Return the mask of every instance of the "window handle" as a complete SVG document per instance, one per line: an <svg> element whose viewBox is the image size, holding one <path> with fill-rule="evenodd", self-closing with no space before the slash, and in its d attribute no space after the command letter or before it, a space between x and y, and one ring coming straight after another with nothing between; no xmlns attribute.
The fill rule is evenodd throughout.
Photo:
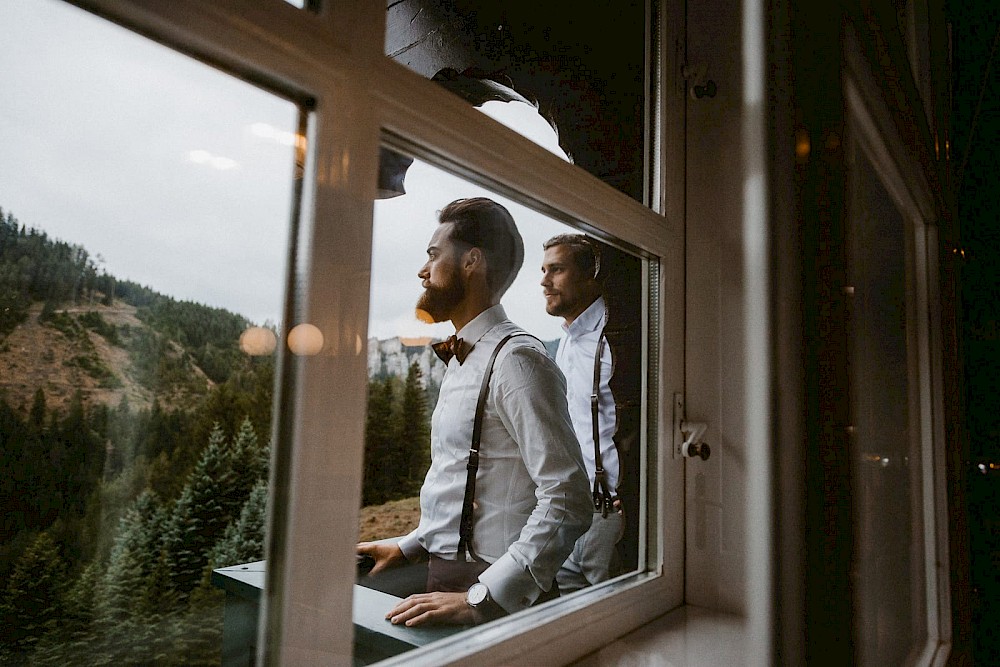
<svg viewBox="0 0 1000 667"><path fill-rule="evenodd" d="M686 436L681 448L682 455L687 458L699 457L703 460L708 460L711 454L710 446L706 443L701 441L701 438L707 429L707 424L700 422L694 422L682 421L680 425L681 432Z"/></svg>

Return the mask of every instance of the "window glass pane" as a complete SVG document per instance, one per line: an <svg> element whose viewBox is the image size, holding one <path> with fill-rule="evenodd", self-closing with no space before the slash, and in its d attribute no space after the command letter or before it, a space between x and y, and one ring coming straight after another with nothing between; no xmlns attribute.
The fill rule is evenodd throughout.
<svg viewBox="0 0 1000 667"><path fill-rule="evenodd" d="M861 157L855 179L855 213L849 222L850 361L854 458L857 485L854 493L857 539L855 590L861 664L870 665L907 664L907 656L920 648L926 637L926 607L921 454L910 369L914 366L907 332L915 325L908 321L908 246L906 238L909 228L868 161Z"/></svg>
<svg viewBox="0 0 1000 667"><path fill-rule="evenodd" d="M539 548L531 563L532 577L558 574L563 595L590 584L573 563L585 562L587 576L596 583L636 569L639 534L638 472L641 372L641 260L607 244L572 246L569 239L545 251L542 245L557 235L578 234L576 229L506 197L387 148L381 154L383 197L375 205L370 317L368 410L360 538L379 542L400 565L372 578L360 571L354 599L368 616L356 619L355 659L364 664L453 633L457 628L437 628L429 635L390 624L383 616L408 594L425 590L451 590L461 596L478 577L488 582L499 601L513 577L500 576L503 560L519 549ZM471 294L477 287L476 278L462 273L460 255L475 247L452 237L454 224L439 224L439 217L488 215L484 213L441 213L452 201L474 199L494 216L497 203L509 212L524 244L524 264L501 300L502 314ZM489 357L501 337L503 315L538 339L513 339L506 344L536 346L519 372L512 369L510 358L499 356L485 404L480 458L472 501L473 549L482 560L468 563L476 574L455 574L459 528L467 485L467 465L478 395ZM601 467L607 471L608 516L593 512L595 458L591 404L597 346L603 329L599 392ZM560 567L585 525L571 535L535 524L546 511L567 521L594 522L591 540L603 540L603 546L580 547L582 555L560 572ZM445 363L431 346L455 333L456 325L472 347L464 361ZM599 247L598 280L593 279L593 246ZM587 273L573 262L576 249L588 265ZM399 554L391 546L401 537Z"/></svg>
<svg viewBox="0 0 1000 667"><path fill-rule="evenodd" d="M538 106L541 115L557 129L560 146L575 164L640 202L643 195L643 160L646 45L646 2L587 3L563 3L547 7L543 17L534 3L473 3L462 0L405 0L387 4L385 55L458 94L477 107L490 100L526 100Z"/></svg>
<svg viewBox="0 0 1000 667"><path fill-rule="evenodd" d="M220 660L224 593L211 569L259 560L262 556L277 322L281 316L298 107L61 2L37 1L0 3L0 85L5 93L0 115L0 341L0 446L4 527L0 547L0 662L43 664L217 664Z"/></svg>

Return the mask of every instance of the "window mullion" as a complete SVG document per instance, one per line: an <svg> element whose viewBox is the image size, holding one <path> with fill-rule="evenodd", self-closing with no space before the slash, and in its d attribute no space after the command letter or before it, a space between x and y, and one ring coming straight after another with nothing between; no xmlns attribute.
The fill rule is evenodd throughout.
<svg viewBox="0 0 1000 667"><path fill-rule="evenodd" d="M327 664L332 656L351 654L352 626L341 621L352 616L353 551L356 540L364 437L367 371L366 350L374 188L378 135L362 89L345 81L340 88L320 98L310 123L302 235L293 283L294 320L286 324L286 331L309 325L320 334L321 350L313 355L285 354L290 370L283 379L282 394L291 396L281 405L280 418L290 420L290 441L282 443L279 456L284 456L284 478L274 478L276 500L271 533L283 537L269 548L267 660L276 664Z"/></svg>
<svg viewBox="0 0 1000 667"><path fill-rule="evenodd" d="M383 61L372 84L383 128L431 151L463 176L475 180L485 178L502 187L533 199L560 217L570 217L597 230L603 230L643 250L662 255L667 244L679 242L682 238L679 221L670 221L577 167L558 158L526 138L486 117L461 99L395 63Z"/></svg>
<svg viewBox="0 0 1000 667"><path fill-rule="evenodd" d="M360 19L354 16L350 22L341 21L341 12L318 15L293 7L283 0L236 0L205 2L194 0L178 0L168 3L149 0L68 0L74 4L269 89L292 97L307 98L326 82L371 63L372 40L361 40L357 35Z"/></svg>

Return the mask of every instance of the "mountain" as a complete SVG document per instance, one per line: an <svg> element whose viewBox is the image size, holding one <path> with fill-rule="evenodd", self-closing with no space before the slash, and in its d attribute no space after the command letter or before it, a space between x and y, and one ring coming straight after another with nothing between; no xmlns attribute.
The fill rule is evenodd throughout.
<svg viewBox="0 0 1000 667"><path fill-rule="evenodd" d="M431 349L431 339L410 339L396 337L384 340L373 338L368 340L368 366L370 378L385 377L390 375L405 378L411 364L416 362L421 370L425 389L430 385L439 386L445 370L445 366Z"/></svg>
<svg viewBox="0 0 1000 667"><path fill-rule="evenodd" d="M239 335L251 324L246 318L223 309L175 299L138 284L121 280L100 269L85 248L51 238L43 231L20 224L13 215L0 209L0 400L26 411L38 389L44 390L50 407L63 408L78 389L84 401L115 405L124 397L136 408L148 407L156 399L163 407L180 406L250 367L253 362L239 350Z"/></svg>
<svg viewBox="0 0 1000 667"><path fill-rule="evenodd" d="M26 318L0 341L0 395L14 408L26 413L38 388L44 389L49 408L64 409L78 390L86 404L99 403L110 406L118 405L124 397L135 408L151 407L155 397L165 406L182 403L187 399L207 393L215 384L181 344L158 332L137 317L138 308L120 301L113 301L111 305L95 304L70 305L43 315L44 307L41 302L28 306ZM162 353L163 358L154 361L149 356L153 349ZM183 374L161 372L172 367Z"/></svg>

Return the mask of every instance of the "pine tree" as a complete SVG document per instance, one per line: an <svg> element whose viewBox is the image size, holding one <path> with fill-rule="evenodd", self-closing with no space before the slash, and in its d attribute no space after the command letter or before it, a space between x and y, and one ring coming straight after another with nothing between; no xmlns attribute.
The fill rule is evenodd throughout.
<svg viewBox="0 0 1000 667"><path fill-rule="evenodd" d="M100 562L94 561L85 568L75 582L69 586L63 599L64 615L62 621L47 633L39 642L32 657L32 664L41 667L64 667L68 665L94 665L102 662L102 657L98 650L99 642L94 625L95 617L95 598L97 594L102 574Z"/></svg>
<svg viewBox="0 0 1000 667"><path fill-rule="evenodd" d="M249 497L252 490L261 478L266 478L268 470L268 462L264 457L264 449L260 446L258 438L249 417L245 417L242 423L232 446L232 454L234 473L234 481L231 497L227 498L225 510L229 516L236 517Z"/></svg>
<svg viewBox="0 0 1000 667"><path fill-rule="evenodd" d="M393 418L392 401L393 397L392 378L382 380L372 379L369 384L365 442L365 473L362 492L364 505L374 505L383 503L390 499L394 491L392 481L392 469L398 462L392 460Z"/></svg>
<svg viewBox="0 0 1000 667"><path fill-rule="evenodd" d="M264 556L264 548L266 509L268 490L267 480L263 479L257 483L243 507L238 520L229 524L224 535L212 550L209 560L212 568L224 567L261 560Z"/></svg>
<svg viewBox="0 0 1000 667"><path fill-rule="evenodd" d="M407 463L403 492L407 495L412 495L418 492L430 463L430 431L427 410L427 397L423 386L423 375L418 363L414 361L409 367L403 391L399 430L396 440L404 449L404 459Z"/></svg>
<svg viewBox="0 0 1000 667"><path fill-rule="evenodd" d="M44 634L52 629L61 617L63 612L61 602L66 565L53 540L46 532L42 532L32 542L19 558L0 601L0 623L4 629L2 637L3 653L17 661L25 658Z"/></svg>
<svg viewBox="0 0 1000 667"><path fill-rule="evenodd" d="M147 654L147 644L151 636L152 619L169 598L170 587L154 580L155 568L160 556L160 536L167 516L156 495L147 491L139 496L120 522L107 567L96 588L94 628L97 640L93 648L94 655L103 655L113 663L125 662L131 664L142 662ZM154 605L147 604L150 598L158 600ZM157 590L150 590L158 583Z"/></svg>
<svg viewBox="0 0 1000 667"><path fill-rule="evenodd" d="M174 588L184 601L198 584L208 560L208 552L222 535L233 514L231 499L237 496L239 486L232 455L221 429L217 428L210 435L209 443L188 479L174 507L164 533L164 547L170 562Z"/></svg>
<svg viewBox="0 0 1000 667"><path fill-rule="evenodd" d="M30 488L31 471L23 467L23 456L28 434L26 425L15 411L0 396L0 470L5 471L0 477L0 516L2 520L0 527L5 543L25 528L25 517L27 509L24 489ZM0 571L0 576L6 576L6 568Z"/></svg>

